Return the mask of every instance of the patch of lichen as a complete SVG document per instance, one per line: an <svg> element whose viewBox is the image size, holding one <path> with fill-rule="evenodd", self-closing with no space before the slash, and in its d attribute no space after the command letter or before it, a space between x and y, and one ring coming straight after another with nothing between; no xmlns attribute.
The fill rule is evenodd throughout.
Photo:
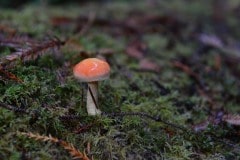
<svg viewBox="0 0 240 160"><path fill-rule="evenodd" d="M81 97L86 92L86 84L80 83L75 80L70 67L83 58L79 53L68 48L67 50L61 50L61 57L55 57L51 55L44 55L33 61L24 63L18 62L10 71L23 80L23 84L4 79L0 81L0 101L25 110L29 113L19 113L0 108L0 158L5 159L69 159L67 152L51 143L39 142L20 136L16 135L17 131L31 132L54 136L72 143L81 151L85 150L90 142L90 154L96 159L206 159L217 159L221 157L229 158L239 156L235 151L210 136L215 135L220 138L225 136L233 129L219 126L210 126L203 133L194 133L176 128L170 125L150 120L140 116L100 117L88 117L85 108L85 96ZM107 113L114 112L144 112L180 126L191 129L190 126L208 118L209 104L205 98L196 93L196 82L185 73L171 65L171 61L183 57L189 57L197 50L197 44L188 39L174 39L175 44L171 49L167 47L169 40L173 38L171 33L161 34L145 34L141 36L142 41L148 46L149 53L147 56L161 66L160 73L136 71L139 62L125 53L126 46L132 40L139 37L115 36L105 30L103 31L93 25L84 35L74 35L71 28L57 29L50 25L51 17L62 15L66 15L64 7L27 6L19 11L1 11L1 17L3 24L15 28L19 32L30 33L34 38L41 39L49 33L66 39L73 36L79 47L90 53L90 56L96 56L99 49L106 48L112 49L114 53L107 58L111 65L111 79L100 82L100 109ZM88 15L82 11L90 9L96 9L100 16L115 19L124 19L134 9L140 12L163 14L172 13L181 13L177 16L188 23L188 27L182 30L185 38L191 33L193 26L187 21L196 18L205 18L211 15L205 2L196 2L186 9L185 5L175 0L169 4L161 3L162 11L155 7L140 3L134 7L126 2L114 2L98 8L94 3L90 5L82 6L81 9L69 5L67 15L74 18L78 14ZM239 80L233 76L226 65L217 73L199 72L199 74L213 91L214 99L229 112L239 112ZM200 66L214 67L213 60L215 53L203 55L193 70L198 71ZM59 115L76 114L81 117L77 120L60 120ZM73 132L85 125L92 125L84 131L79 133ZM9 54L9 48L2 48L0 56ZM59 79L58 71L64 71L63 81ZM158 87L154 81L160 82L164 89ZM224 101L223 93L229 97L228 101ZM233 28L237 22L232 19Z"/></svg>

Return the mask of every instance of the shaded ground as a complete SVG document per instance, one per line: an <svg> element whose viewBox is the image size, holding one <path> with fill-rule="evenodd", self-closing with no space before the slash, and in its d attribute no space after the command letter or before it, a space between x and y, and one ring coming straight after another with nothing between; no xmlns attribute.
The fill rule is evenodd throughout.
<svg viewBox="0 0 240 160"><path fill-rule="evenodd" d="M148 0L144 3L133 4L125 2L87 3L79 7L75 5L52 7L43 4L39 6L30 5L18 10L8 10L1 9L0 20L0 133L0 159L70 159L73 148L67 149L65 141L72 144L91 159L239 159L239 155L240 95L240 48L239 44L240 34L239 28L240 4L234 0L226 2L204 1L185 1L173 0L168 3ZM86 84L77 82L72 73L72 68L77 62L89 57L105 57L111 66L111 78L100 83L100 107L104 114L95 118L87 116L85 105ZM39 135L50 135L64 141L48 139ZM28 132L27 136L18 132ZM31 132L38 136L31 135Z"/></svg>

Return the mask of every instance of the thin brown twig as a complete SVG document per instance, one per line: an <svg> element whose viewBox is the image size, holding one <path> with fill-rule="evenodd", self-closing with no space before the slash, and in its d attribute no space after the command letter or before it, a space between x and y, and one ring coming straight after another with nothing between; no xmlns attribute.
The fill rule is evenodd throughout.
<svg viewBox="0 0 240 160"><path fill-rule="evenodd" d="M84 25L79 33L79 36L81 36L86 33L94 22L94 21L96 17L96 13L94 12L90 12L89 14L87 23Z"/></svg>
<svg viewBox="0 0 240 160"><path fill-rule="evenodd" d="M201 82L200 79L199 75L197 73L193 72L191 68L188 66L184 64L179 61L173 61L172 64L173 66L180 69L190 76L191 77L202 87L203 87Z"/></svg>
<svg viewBox="0 0 240 160"><path fill-rule="evenodd" d="M173 66L182 70L183 71L192 78L193 78L193 79L198 85L197 89L198 93L208 101L211 106L215 105L214 104L214 102L212 96L210 96L207 92L206 88L204 84L197 73L194 72L190 67L185 64L182 63L178 61L173 61L172 64Z"/></svg>
<svg viewBox="0 0 240 160"><path fill-rule="evenodd" d="M126 116L138 116L143 118L147 118L157 122L161 122L165 124L173 127L174 128L180 129L181 130L185 131L189 130L181 126L162 120L159 116L153 116L143 112L118 112L108 113L104 112L103 115L106 116L112 117L121 116L121 117Z"/></svg>

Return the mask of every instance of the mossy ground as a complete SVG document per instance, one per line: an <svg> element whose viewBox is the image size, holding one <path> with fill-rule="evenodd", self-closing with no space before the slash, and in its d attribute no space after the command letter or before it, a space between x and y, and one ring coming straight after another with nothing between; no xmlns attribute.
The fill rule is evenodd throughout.
<svg viewBox="0 0 240 160"><path fill-rule="evenodd" d="M199 133L190 132L159 122L139 116L122 116L111 117L105 116L89 117L86 112L85 103L86 84L77 82L72 73L72 65L85 58L78 50L84 50L91 57L95 57L100 49L107 48L114 52L106 57L111 66L111 79L100 82L100 104L101 110L107 113L118 112L143 112L191 130L191 126L207 119L212 111L223 110L229 113L240 113L240 86L239 77L235 76L227 64L223 63L219 70L214 70L215 65L214 60L216 55L222 55L222 51L216 50L201 55L196 64L192 65L192 70L198 73L200 77L211 91L211 95L215 103L212 109L206 97L199 94L196 82L187 74L172 65L172 60L191 59L200 46L198 42L191 39L191 35L198 26L203 32L218 34L216 27L211 21L210 17L214 14L209 1L185 1L173 0L168 2L158 2L155 6L148 3L138 3L121 1L101 4L89 3L78 7L73 5L63 6L29 5L17 10L1 9L0 19L1 24L16 29L18 33L27 33L37 39L43 39L48 35L54 35L62 39L73 39L72 44L67 44L60 48L59 56L50 55L44 55L35 60L23 63L19 61L10 71L23 80L23 84L4 79L0 80L0 102L15 106L30 112L38 111L37 118L31 115L0 108L0 159L70 159L69 155L64 149L51 143L35 141L23 136L16 135L17 131L39 133L43 135L51 135L71 143L81 151L85 150L90 143L90 151L89 156L98 159L239 159L239 137L231 137L232 132L239 132L239 128L225 124L217 125L211 125ZM124 19L135 12L175 17L184 23L184 27L179 26L181 33L173 33L167 26L163 26L164 33L144 33L140 35L115 34L107 29L92 25L82 35L74 31L74 24L67 24L60 27L54 27L51 22L53 17L64 16L75 18L81 15L88 17L91 12L95 12L97 17L102 17L112 20ZM139 38L147 46L148 50L146 57L160 66L160 71L156 72L143 71L139 69L138 60L126 54L127 44ZM226 12L226 23L230 29L228 38L240 39L240 32L238 27L240 23L235 15L231 12ZM60 115L76 114L83 118L75 120L59 119ZM0 48L0 56L2 57L11 53L11 48ZM228 2L232 8L240 5L235 0ZM79 128L89 126L80 133L74 132ZM235 144L236 146L225 145L227 142ZM174 45L169 47L170 41L174 41ZM238 62L236 68L240 67Z"/></svg>

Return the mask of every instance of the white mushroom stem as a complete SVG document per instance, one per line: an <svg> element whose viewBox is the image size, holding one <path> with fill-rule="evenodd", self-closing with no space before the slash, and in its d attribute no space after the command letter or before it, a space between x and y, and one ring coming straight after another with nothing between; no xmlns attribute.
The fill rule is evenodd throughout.
<svg viewBox="0 0 240 160"><path fill-rule="evenodd" d="M97 115L101 114L101 111L97 108L98 102L98 82L96 81L92 82L88 82L87 100L87 109L88 115ZM92 95L91 93L92 91Z"/></svg>

